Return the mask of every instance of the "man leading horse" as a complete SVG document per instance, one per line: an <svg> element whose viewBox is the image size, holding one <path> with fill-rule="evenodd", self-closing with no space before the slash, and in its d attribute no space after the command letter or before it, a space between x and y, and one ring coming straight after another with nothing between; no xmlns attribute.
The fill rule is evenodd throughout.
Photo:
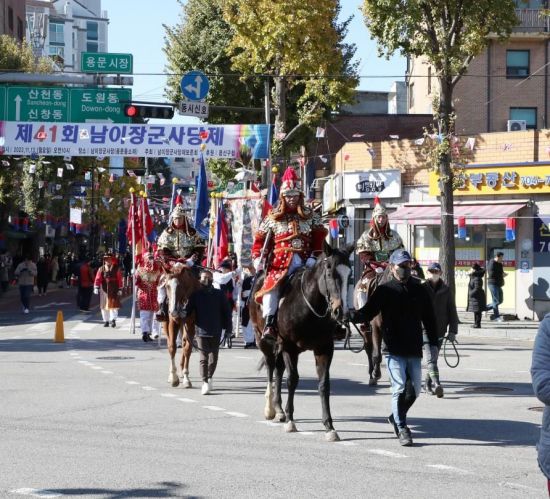
<svg viewBox="0 0 550 499"><path fill-rule="evenodd" d="M323 242L327 232L321 221L320 216L304 205L304 193L300 190L298 176L292 168L288 167L283 175L281 187L281 197L279 203L268 214L261 223L255 238L252 250L255 269L260 272L265 265L266 275L262 288L254 294L255 301L262 304L262 315L265 319L265 326L263 331L262 338L273 340L277 337L276 318L279 302L281 285L286 276L290 276L302 266L311 267L315 265L317 256L323 251Z"/></svg>

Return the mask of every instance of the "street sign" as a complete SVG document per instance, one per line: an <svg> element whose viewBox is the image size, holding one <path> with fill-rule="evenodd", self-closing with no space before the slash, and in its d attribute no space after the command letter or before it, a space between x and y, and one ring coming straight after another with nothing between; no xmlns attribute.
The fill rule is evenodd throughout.
<svg viewBox="0 0 550 499"><path fill-rule="evenodd" d="M192 101L199 101L204 99L208 93L209 89L209 81L207 76L201 71L195 70L187 73L182 77L180 84L182 92L185 98Z"/></svg>
<svg viewBox="0 0 550 499"><path fill-rule="evenodd" d="M11 121L38 122L81 122L106 121L116 123L130 123L131 119L124 115L124 103L131 102L132 96L131 89L97 88L34 87L12 86L10 87L0 87L0 120Z"/></svg>
<svg viewBox="0 0 550 499"><path fill-rule="evenodd" d="M132 98L132 93L130 89L96 88L72 88L70 91L71 102L70 111L70 122L86 122L109 121L116 123L131 123L131 118L125 116L124 109L127 102L131 102Z"/></svg>
<svg viewBox="0 0 550 499"><path fill-rule="evenodd" d="M209 107L208 103L202 102L195 102L187 100L182 100L179 105L178 110L179 114L189 116L193 116L203 118L207 118L209 113Z"/></svg>
<svg viewBox="0 0 550 499"><path fill-rule="evenodd" d="M5 119L8 121L30 121L65 122L69 121L69 89L61 87L7 87L7 97L6 114Z"/></svg>
<svg viewBox="0 0 550 499"><path fill-rule="evenodd" d="M105 53L83 52L81 54L81 71L85 73L97 73L120 74L132 74L133 70L133 55L126 53Z"/></svg>

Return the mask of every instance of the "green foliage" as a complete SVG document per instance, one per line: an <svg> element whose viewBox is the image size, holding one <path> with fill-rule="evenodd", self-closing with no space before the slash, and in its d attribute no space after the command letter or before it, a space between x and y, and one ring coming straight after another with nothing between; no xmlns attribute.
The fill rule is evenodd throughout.
<svg viewBox="0 0 550 499"><path fill-rule="evenodd" d="M215 178L214 181L217 179L219 182L219 186L223 189L225 189L229 181L233 180L235 176L235 170L233 165L231 161L225 159L217 158L212 158L208 160L207 167L212 173Z"/></svg>
<svg viewBox="0 0 550 499"><path fill-rule="evenodd" d="M5 70L10 70L28 72L51 72L53 68L52 60L45 58L36 59L31 48L25 41L21 44L15 39L8 35L0 35L0 69Z"/></svg>

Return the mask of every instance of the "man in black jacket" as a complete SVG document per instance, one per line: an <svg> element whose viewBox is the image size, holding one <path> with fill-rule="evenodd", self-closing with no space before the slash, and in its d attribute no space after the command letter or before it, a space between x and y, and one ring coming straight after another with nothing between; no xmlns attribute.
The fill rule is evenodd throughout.
<svg viewBox="0 0 550 499"><path fill-rule="evenodd" d="M200 352L200 370L203 383L201 394L205 395L209 394L213 388L212 380L217 364L220 340L223 328L229 336L232 332L232 324L231 309L228 301L223 292L213 287L213 276L211 272L205 270L200 273L200 281L203 286L191 295L186 305L185 310L188 315L194 312L198 347Z"/></svg>
<svg viewBox="0 0 550 499"><path fill-rule="evenodd" d="M420 280L411 276L411 256L406 250L398 249L391 254L390 261L391 277L389 281L378 286L364 306L353 314L353 322L368 323L381 312L382 318L383 350L391 382L392 398L392 413L387 420L392 424L401 445L408 446L412 445L412 438L410 430L406 424L407 412L421 392L421 365L423 342L423 325L430 345L437 347L438 341L435 317L431 299Z"/></svg>
<svg viewBox="0 0 550 499"><path fill-rule="evenodd" d="M503 320L499 312L499 306L503 301L503 294L504 278L507 274L504 272L502 263L504 254L503 252L497 252L493 260L488 263L487 270L487 275L488 279L487 281L493 300L492 304L487 306L487 310L493 310L493 315L492 319L499 322Z"/></svg>

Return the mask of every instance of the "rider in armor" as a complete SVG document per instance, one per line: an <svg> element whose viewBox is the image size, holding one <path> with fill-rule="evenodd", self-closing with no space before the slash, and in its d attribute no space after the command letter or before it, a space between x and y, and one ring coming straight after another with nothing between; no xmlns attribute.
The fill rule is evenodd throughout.
<svg viewBox="0 0 550 499"><path fill-rule="evenodd" d="M291 274L304 265L309 268L315 265L317 255L322 252L323 242L327 232L321 221L320 216L305 206L303 193L299 188L299 180L294 170L289 166L283 176L280 192L281 196L279 202L266 216L261 223L255 238L252 250L256 271L263 269L262 251L267 238L268 242L265 249L267 257L265 266L266 275L262 288L254 294L256 302L262 304L262 314L266 321L262 337L274 339L276 335L276 317L279 301L280 284L286 276Z"/></svg>

